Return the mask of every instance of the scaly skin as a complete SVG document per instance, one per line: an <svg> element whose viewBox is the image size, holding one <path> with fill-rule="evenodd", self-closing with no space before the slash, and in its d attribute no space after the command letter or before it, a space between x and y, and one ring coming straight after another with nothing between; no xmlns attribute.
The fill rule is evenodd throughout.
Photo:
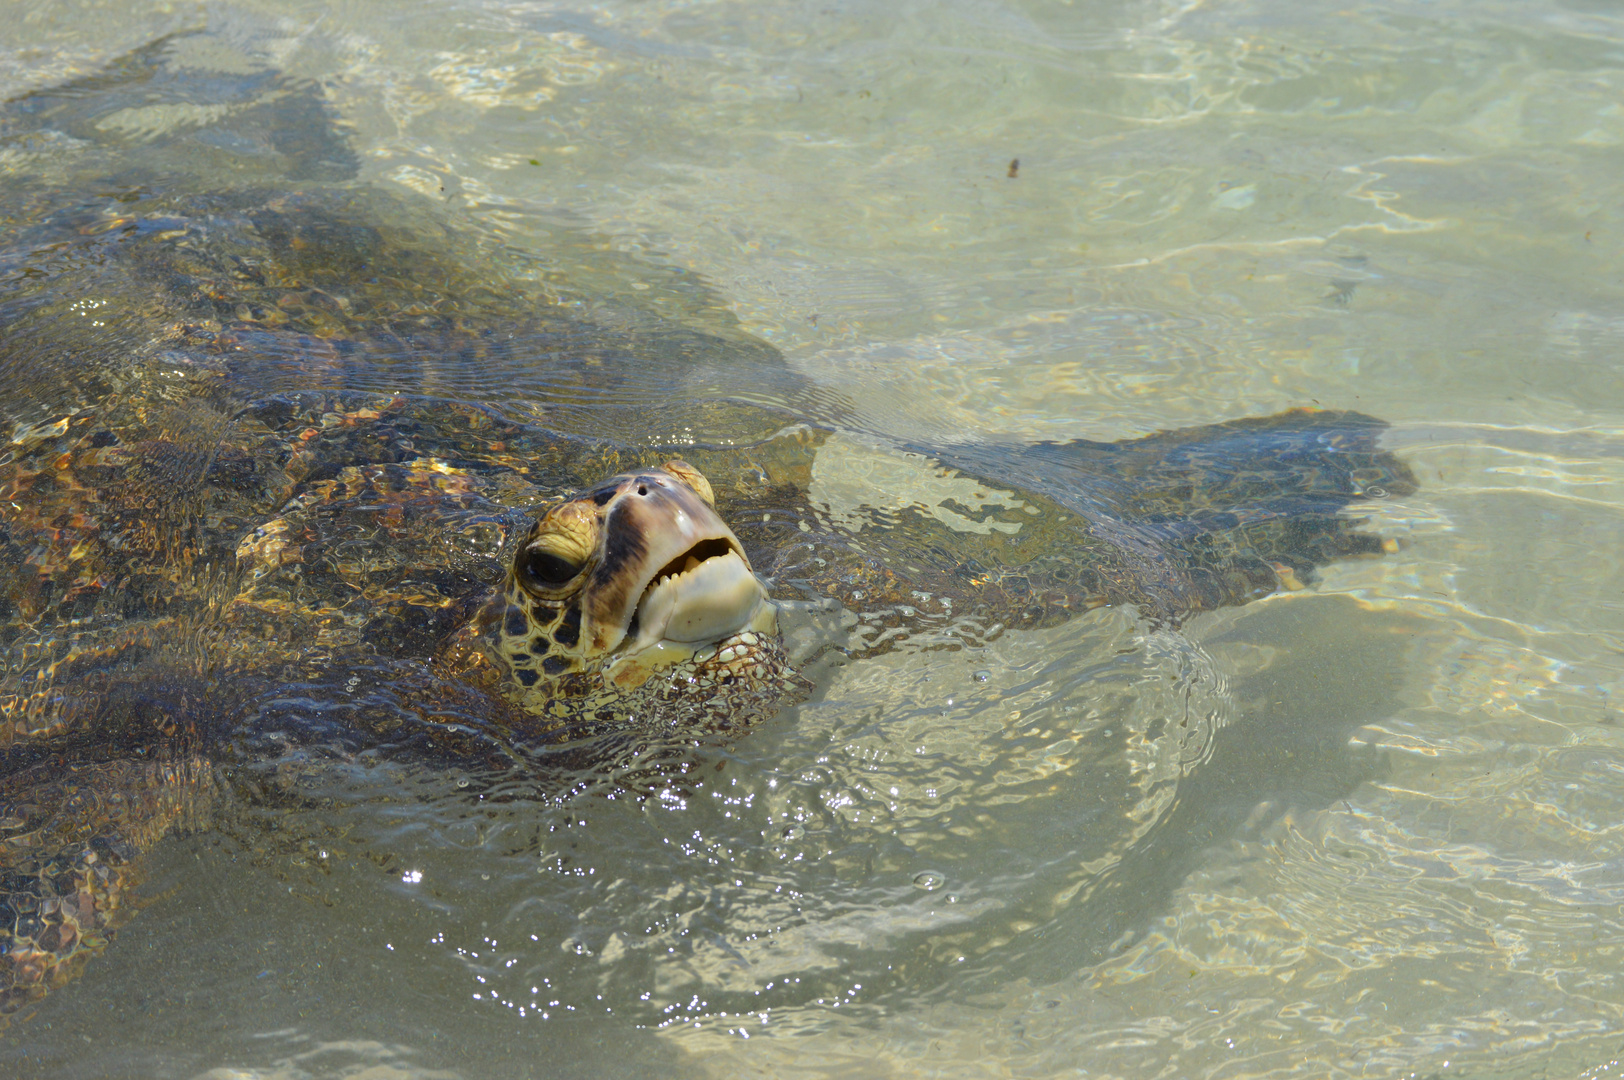
<svg viewBox="0 0 1624 1080"><path fill-rule="evenodd" d="M0 1017L16 1013L75 976L131 913L131 889L138 879L137 856L171 828L192 826L203 819L214 796L213 770L199 758L177 755L166 760L74 762L50 758L6 777L0 784L0 990Z"/></svg>

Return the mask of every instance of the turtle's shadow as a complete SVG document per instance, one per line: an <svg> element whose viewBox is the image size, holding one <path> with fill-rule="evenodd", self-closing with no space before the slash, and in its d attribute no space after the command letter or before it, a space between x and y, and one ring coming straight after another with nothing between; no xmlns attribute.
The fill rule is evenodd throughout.
<svg viewBox="0 0 1624 1080"><path fill-rule="evenodd" d="M1291 642L1267 667L1234 680L1235 718L1213 736L1209 756L1180 779L1176 795L1156 823L1121 859L1083 886L1071 911L1040 931L1044 948L1030 950L1028 975L1040 982L1066 977L1128 949L1176 905L1176 894L1191 873L1212 862L1222 850L1268 833L1284 816L1307 817L1353 797L1358 788L1385 773L1382 753L1354 736L1365 725L1382 722L1400 709L1410 649L1421 628L1413 618L1391 611L1373 611L1346 597L1304 597L1251 608L1202 643L1212 653L1243 652L1265 642Z"/></svg>

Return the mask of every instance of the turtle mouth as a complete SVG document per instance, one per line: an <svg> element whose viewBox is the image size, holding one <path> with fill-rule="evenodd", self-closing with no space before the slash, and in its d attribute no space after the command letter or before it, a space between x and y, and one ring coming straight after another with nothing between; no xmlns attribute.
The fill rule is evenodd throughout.
<svg viewBox="0 0 1624 1080"><path fill-rule="evenodd" d="M651 578L641 594L628 629L628 654L639 653L661 642L692 648L714 643L751 626L767 601L765 590L750 568L741 548L732 538L714 537L699 541L663 565Z"/></svg>
<svg viewBox="0 0 1624 1080"><path fill-rule="evenodd" d="M746 632L775 633L777 609L753 571L742 544L713 508L709 483L690 466L674 460L669 467L616 477L595 491L550 510L533 528L550 539L531 575L571 582L579 594L572 599L569 586L545 586L558 595L544 609L554 619L565 606L575 613L550 638L564 647L580 670L594 670L619 687L637 687L654 672L677 665ZM517 568L510 569L510 591L527 587ZM588 538L595 552L583 556Z"/></svg>

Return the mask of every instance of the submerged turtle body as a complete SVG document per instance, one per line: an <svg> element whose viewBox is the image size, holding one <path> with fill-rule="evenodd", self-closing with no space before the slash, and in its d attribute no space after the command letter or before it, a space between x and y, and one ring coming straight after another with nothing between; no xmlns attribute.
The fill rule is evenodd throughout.
<svg viewBox="0 0 1624 1080"><path fill-rule="evenodd" d="M1342 513L1351 502L1414 489L1409 471L1377 446L1381 422L1352 413L1299 411L1109 443L895 448L1005 494L1001 508L833 507L819 494L819 462L840 417L797 407L800 386L771 349L727 326L712 301L683 281L665 294L682 318L601 302L557 275L505 273L487 260L487 240L373 188L342 182L355 165L315 91L264 73L216 81L229 106L165 135L117 144L119 111L187 97L181 38L144 49L94 80L14 101L0 117L0 143L36 154L37 175L0 183L0 212L13 228L0 253L0 393L9 444L0 467L0 1013L14 1011L70 976L119 922L138 855L171 828L202 824L223 782L214 765L285 752L289 739L427 758L501 757L525 746L609 731L631 738L747 726L812 691L777 633L782 602L841 604L857 622L822 648L851 656L900 647L951 647L1124 602L1162 623L1304 583L1328 560L1392 549ZM248 145L281 165L279 186L231 184L228 147ZM283 702L288 688L355 705L314 719ZM560 232L561 261L591 259L596 242ZM388 695L392 710L368 711L367 695Z"/></svg>

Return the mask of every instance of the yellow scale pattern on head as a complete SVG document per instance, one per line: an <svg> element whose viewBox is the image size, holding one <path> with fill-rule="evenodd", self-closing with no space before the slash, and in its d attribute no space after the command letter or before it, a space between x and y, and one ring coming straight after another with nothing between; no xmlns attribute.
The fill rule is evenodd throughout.
<svg viewBox="0 0 1624 1080"><path fill-rule="evenodd" d="M557 639L558 631L573 610L578 621L579 604L552 605L524 596L518 586L513 585L505 592L507 605L499 625L498 646L504 660L511 670L514 682L523 690L529 690L552 678L584 670L582 661L564 651Z"/></svg>

